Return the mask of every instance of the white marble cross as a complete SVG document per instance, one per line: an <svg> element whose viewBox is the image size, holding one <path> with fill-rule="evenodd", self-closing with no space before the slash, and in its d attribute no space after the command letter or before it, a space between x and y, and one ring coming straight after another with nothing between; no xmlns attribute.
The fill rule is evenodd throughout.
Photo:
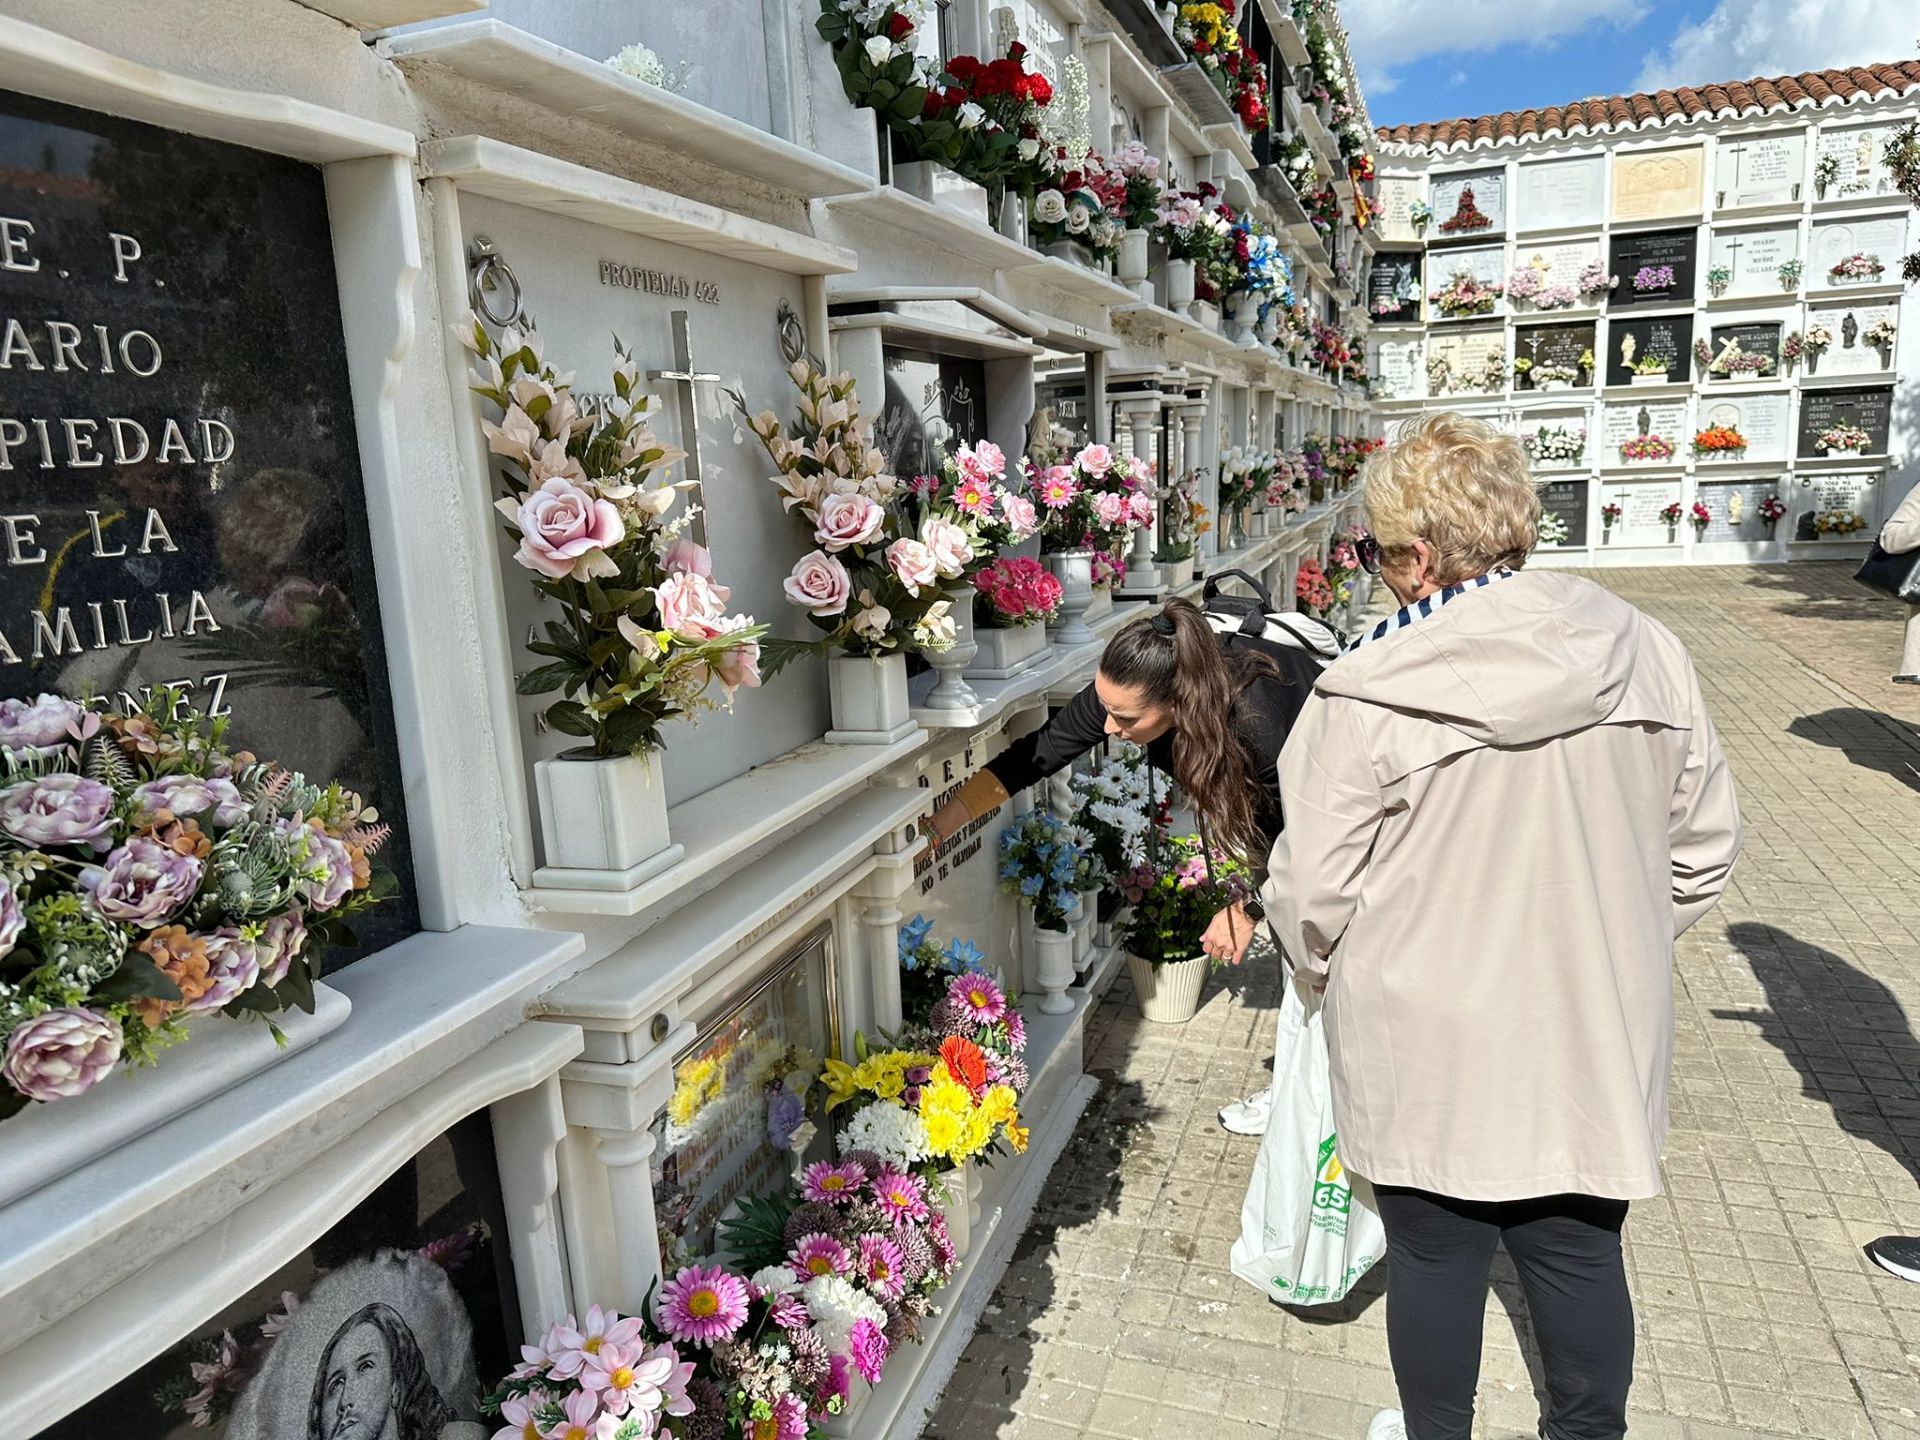
<svg viewBox="0 0 1920 1440"><path fill-rule="evenodd" d="M684 479L692 483L686 493L688 505L698 507L688 528L691 538L704 546L707 542L700 448L697 386L702 383L720 384L724 378L717 374L695 372L691 352L689 313L681 309L671 313L674 345L674 369L646 372L650 383L665 380L683 384L678 396L681 447L686 451Z"/></svg>

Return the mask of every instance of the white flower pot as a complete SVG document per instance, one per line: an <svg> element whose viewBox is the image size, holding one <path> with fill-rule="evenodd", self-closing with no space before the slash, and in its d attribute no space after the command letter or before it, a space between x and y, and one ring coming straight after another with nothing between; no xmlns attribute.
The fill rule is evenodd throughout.
<svg viewBox="0 0 1920 1440"><path fill-rule="evenodd" d="M1206 331L1221 331L1221 313L1218 305L1213 302L1194 300L1188 308L1187 314Z"/></svg>
<svg viewBox="0 0 1920 1440"><path fill-rule="evenodd" d="M898 653L877 658L838 655L831 657L829 675L833 727L824 738L831 744L893 744L913 733L915 726L910 713L904 656Z"/></svg>
<svg viewBox="0 0 1920 1440"><path fill-rule="evenodd" d="M642 757L582 758L557 757L536 762L535 777L544 865L542 882L582 888L629 888L677 861L682 853L670 840L660 751Z"/></svg>
<svg viewBox="0 0 1920 1440"><path fill-rule="evenodd" d="M1257 333L1260 341L1270 346L1276 343L1280 336L1281 314L1279 307L1276 303L1268 307L1258 321Z"/></svg>
<svg viewBox="0 0 1920 1440"><path fill-rule="evenodd" d="M894 164L893 183L895 187L941 209L984 225L989 224L988 193L984 187L935 162L915 161Z"/></svg>
<svg viewBox="0 0 1920 1440"><path fill-rule="evenodd" d="M1095 259L1090 249L1082 243L1073 239L1064 239L1049 243L1042 248L1042 254L1087 268L1095 268Z"/></svg>
<svg viewBox="0 0 1920 1440"><path fill-rule="evenodd" d="M1546 392L1569 390L1571 382L1560 379L1542 381L1538 388Z"/></svg>
<svg viewBox="0 0 1920 1440"><path fill-rule="evenodd" d="M1029 231L1027 206L1024 197L1015 191L1009 189L1003 192L997 226L999 233L1018 244L1027 245Z"/></svg>
<svg viewBox="0 0 1920 1440"><path fill-rule="evenodd" d="M1141 1016L1149 1022L1175 1024L1188 1022L1197 1011L1200 995L1210 968L1210 961L1203 956L1183 961L1155 965L1129 952L1127 962Z"/></svg>
<svg viewBox="0 0 1920 1440"><path fill-rule="evenodd" d="M1096 888L1079 892L1079 913L1074 925L1076 976L1084 975L1091 965L1100 891Z"/></svg>
<svg viewBox="0 0 1920 1440"><path fill-rule="evenodd" d="M1195 291L1195 268L1193 262L1187 260L1169 259L1165 266L1165 287L1164 303L1166 308L1183 314L1194 301Z"/></svg>
<svg viewBox="0 0 1920 1440"><path fill-rule="evenodd" d="M935 1178L933 1201L946 1219L955 1254L957 1260L964 1260L970 1249L971 1228L968 1195L968 1171L971 1166L969 1161Z"/></svg>
<svg viewBox="0 0 1920 1440"><path fill-rule="evenodd" d="M1249 512L1247 518L1247 533L1250 538L1264 538L1269 532L1269 511L1264 508L1256 508Z"/></svg>
<svg viewBox="0 0 1920 1440"><path fill-rule="evenodd" d="M955 624L956 642L944 652L929 653L927 659L939 678L925 700L925 708L944 711L967 709L977 705L980 698L962 678L977 651L974 621L974 587L969 584L949 585L943 593L951 602L950 614Z"/></svg>
<svg viewBox="0 0 1920 1440"><path fill-rule="evenodd" d="M1842 449L1836 448L1823 451L1824 456L1831 459L1846 458L1858 458L1865 453L1860 447L1850 447Z"/></svg>
<svg viewBox="0 0 1920 1440"><path fill-rule="evenodd" d="M1136 289L1149 275L1148 232L1143 229L1128 229L1121 233L1117 258L1117 275L1121 283Z"/></svg>
<svg viewBox="0 0 1920 1440"><path fill-rule="evenodd" d="M1093 600L1090 550L1081 549L1045 555L1043 559L1049 570L1062 585L1063 593L1057 621L1048 628L1054 631L1054 640L1064 646L1075 646L1096 643L1099 637L1086 623L1086 614Z"/></svg>
<svg viewBox="0 0 1920 1440"><path fill-rule="evenodd" d="M1084 618L1089 625L1095 623L1111 614L1114 604L1112 586L1094 588L1092 601L1089 605Z"/></svg>
<svg viewBox="0 0 1920 1440"><path fill-rule="evenodd" d="M1074 1003L1065 995L1075 978L1075 939L1071 921L1067 930L1053 931L1031 924L1027 931L1032 943L1034 964L1032 970L1034 984L1044 992L1036 1003L1042 1014L1070 1014Z"/></svg>
<svg viewBox="0 0 1920 1440"><path fill-rule="evenodd" d="M1190 583L1193 577L1194 563L1193 557L1189 556L1182 560L1167 562L1157 562L1162 587L1169 590L1179 589Z"/></svg>
<svg viewBox="0 0 1920 1440"><path fill-rule="evenodd" d="M1635 375L1631 377L1630 384L1634 386L1643 386L1664 385L1669 383L1668 376L1670 372L1662 372L1656 375Z"/></svg>
<svg viewBox="0 0 1920 1440"><path fill-rule="evenodd" d="M1008 679L1030 668L1047 654L1048 638L1044 624L1031 624L1001 628L975 626L973 639L978 650L966 672L970 678L989 680Z"/></svg>

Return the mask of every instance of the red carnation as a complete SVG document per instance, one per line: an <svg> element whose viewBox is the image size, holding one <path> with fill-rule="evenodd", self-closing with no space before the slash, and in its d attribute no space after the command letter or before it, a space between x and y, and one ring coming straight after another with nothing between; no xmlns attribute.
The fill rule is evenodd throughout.
<svg viewBox="0 0 1920 1440"><path fill-rule="evenodd" d="M910 19L905 14L895 11L888 16L886 33L890 39L898 43L912 33L915 27Z"/></svg>
<svg viewBox="0 0 1920 1440"><path fill-rule="evenodd" d="M984 68L978 58L968 55L959 55L948 61L946 67L947 73L956 81L963 85L971 87L976 83Z"/></svg>
<svg viewBox="0 0 1920 1440"><path fill-rule="evenodd" d="M1037 72L1028 77L1027 86L1027 98L1037 105L1043 106L1048 105L1053 97L1054 92L1050 82L1045 75Z"/></svg>
<svg viewBox="0 0 1920 1440"><path fill-rule="evenodd" d="M1000 59L992 62L984 68L980 87L984 93L1003 95L1014 95L1019 94L1026 78L1024 71L1016 59Z"/></svg>

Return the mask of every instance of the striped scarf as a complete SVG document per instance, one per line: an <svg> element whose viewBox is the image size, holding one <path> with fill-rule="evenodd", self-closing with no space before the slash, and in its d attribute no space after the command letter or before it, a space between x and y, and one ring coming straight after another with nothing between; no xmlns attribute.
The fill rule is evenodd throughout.
<svg viewBox="0 0 1920 1440"><path fill-rule="evenodd" d="M1503 567L1486 574L1448 587L1399 610L1396 614L1378 623L1374 628L1351 641L1342 653L1349 654L1364 645L1376 641L1418 622L1461 595L1513 576L1514 570Z"/></svg>

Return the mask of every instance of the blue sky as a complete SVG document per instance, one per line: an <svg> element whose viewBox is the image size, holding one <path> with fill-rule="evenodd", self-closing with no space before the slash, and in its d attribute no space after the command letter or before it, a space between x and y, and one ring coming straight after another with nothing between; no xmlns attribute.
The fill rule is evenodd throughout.
<svg viewBox="0 0 1920 1440"><path fill-rule="evenodd" d="M1341 8L1372 119L1384 125L1494 113L1634 90L1911 58L1920 55L1920 9L1895 0L1693 0L1685 5L1638 0L1343 0Z"/></svg>

